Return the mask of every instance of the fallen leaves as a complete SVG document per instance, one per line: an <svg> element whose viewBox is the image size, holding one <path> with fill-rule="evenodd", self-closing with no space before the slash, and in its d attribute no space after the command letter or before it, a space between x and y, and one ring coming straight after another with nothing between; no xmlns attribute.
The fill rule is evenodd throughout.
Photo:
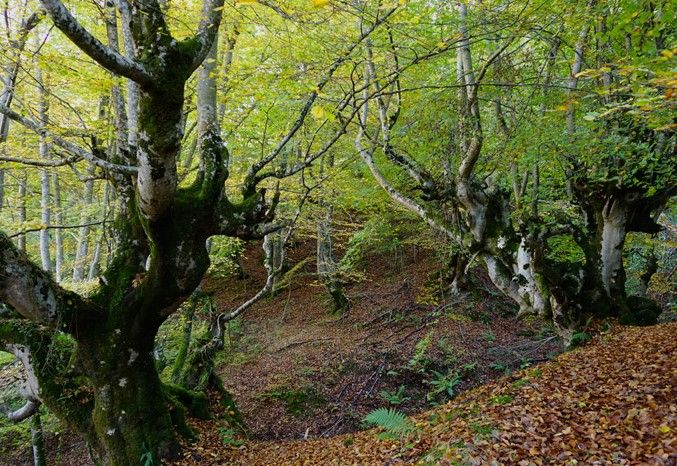
<svg viewBox="0 0 677 466"><path fill-rule="evenodd" d="M417 433L399 441L379 441L371 430L327 439L287 442L249 442L235 451L219 447L217 458L205 453L194 459L199 447L189 445L182 464L398 464L515 464L524 466L554 464L674 465L677 460L677 441L673 433L677 425L676 384L677 322L647 328L624 328L598 338L586 347L561 355L552 361L467 392L435 410L416 416ZM511 400L502 404L496 400ZM211 442L210 453L215 450Z"/></svg>

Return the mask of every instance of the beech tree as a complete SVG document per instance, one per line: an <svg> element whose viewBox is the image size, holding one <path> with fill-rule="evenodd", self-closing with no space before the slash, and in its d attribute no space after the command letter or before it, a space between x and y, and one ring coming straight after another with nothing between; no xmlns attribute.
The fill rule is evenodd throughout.
<svg viewBox="0 0 677 466"><path fill-rule="evenodd" d="M578 22L574 28L553 8L525 15L522 5L480 5L460 1L444 10L458 28L450 43L456 57L445 56L456 68L456 76L445 75L441 83L420 83L407 77L397 47L378 54L370 39L365 43L365 82L375 96L363 108L355 147L377 181L396 202L418 215L448 240L455 252L451 265L452 289L459 290L472 263L479 259L496 287L519 306L519 314L536 314L551 320L567 344L590 316L620 316L623 323L653 323L661 310L649 300L627 297L622 259L625 236L630 231L654 234L659 231L658 216L675 191L675 166L668 161L675 153L674 125L670 125L670 98L660 95L667 79L663 63L673 52L664 50L667 19L665 5L597 5L595 1L582 2L569 12ZM416 148L427 146L410 142L424 133L419 129L421 114L407 109L411 93L427 86L436 89L456 89L456 97L443 100L453 108L447 144L432 156L416 155ZM641 13L647 17L642 35L650 29L655 40L629 64L620 57L633 52L626 42L640 39L637 31L623 31L624 19ZM571 249L580 252L581 260L562 262L553 255L553 238L568 241ZM407 184L388 179L376 156L380 150L388 164L410 180ZM585 90L580 89L579 80L597 78ZM596 60L601 66L584 73L585 64ZM656 72L638 72L638 60ZM538 106L533 89L541 87L544 91ZM511 64L523 60L534 60L534 66ZM523 132L517 125L530 120ZM583 95L594 105L579 102ZM641 111L637 107L639 100L646 104ZM504 102L511 98L509 113ZM547 210L538 206L547 200ZM589 112L581 119L581 109ZM533 128L543 126L543 133Z"/></svg>
<svg viewBox="0 0 677 466"><path fill-rule="evenodd" d="M110 147L104 148L94 139L88 149L51 130L44 119L36 121L14 110L3 100L0 114L35 133L68 156L60 161L17 160L6 155L3 160L37 165L88 162L91 167L90 175L104 178L116 191L115 221L111 229L114 249L97 288L86 296L65 289L33 262L5 233L0 233L0 300L8 306L0 318L0 343L21 348L31 355L25 362L40 386L36 398L86 439L93 461L103 464L136 465L144 455L157 459L178 456L177 433L190 434L185 422L185 408L205 407L204 395L160 382L153 356L154 339L159 327L195 291L210 263L205 241L214 234L250 239L261 238L283 226L273 220L280 193L268 198L263 182L269 178L286 178L300 172L325 153L341 137L355 112L344 102L338 111L348 109L348 115L332 127L333 133L321 147L305 152L304 157L281 167L270 167L301 127L322 90L365 38L396 10L379 11L365 30L344 46L303 101L300 109L274 149L248 167L239 193L228 192L225 187L229 174L229 156L217 120L216 83L209 79L216 55L216 43L223 10L223 0L205 1L196 34L180 40L172 35L162 5L155 0L107 2L108 45L92 34L60 0L46 0L40 3L49 20L81 51L112 75L128 79L125 95L116 83L112 95L116 134ZM198 133L196 153L199 161L193 181L181 183L177 169L186 125L185 108L187 83L192 73L205 62L198 92ZM121 20L124 53L119 50L115 21ZM78 279L84 274L80 263L75 273ZM84 193L88 203L92 193L88 185Z"/></svg>

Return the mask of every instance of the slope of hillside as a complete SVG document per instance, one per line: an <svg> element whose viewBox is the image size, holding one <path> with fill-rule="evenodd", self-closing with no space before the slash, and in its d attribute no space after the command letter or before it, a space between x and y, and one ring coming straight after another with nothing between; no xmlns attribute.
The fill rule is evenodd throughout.
<svg viewBox="0 0 677 466"><path fill-rule="evenodd" d="M458 298L445 295L437 277L432 251L409 245L402 249L395 260L384 254L374 254L365 259L365 279L345 287L353 308L343 317L328 313L324 288L317 283L312 260L314 242L301 240L289 253L293 264L303 263L289 286L275 296L261 300L229 328L226 348L219 362L219 372L236 399L251 433L248 439L237 438L218 415L211 421L191 421L199 435L196 443L186 444L180 465L269 464L488 464L627 464L675 464L677 445L673 440L677 415L675 400L677 323L645 328L612 327L581 349L555 356L562 350L548 325L538 320L517 320L511 306L494 293L481 273L474 276L471 291ZM242 263L247 278L208 279L203 289L213 292L218 309L232 309L259 289L265 279L259 245L251 244ZM380 440L378 431L361 431L364 416L379 407L391 407L413 416L417 431L396 440ZM56 435L59 426L47 425L46 436L49 464L90 465L83 442L66 432ZM0 435L0 465L31 465L28 426ZM449 395L435 392L438 375L457 375L450 404L443 404ZM17 387L20 374L15 364L0 369L0 387Z"/></svg>
<svg viewBox="0 0 677 466"><path fill-rule="evenodd" d="M568 464L615 464L674 465L677 460L677 385L677 322L644 328L617 328L599 335L586 347L560 355L555 359L469 391L442 406L412 418L416 426L416 432L396 440L380 440L375 430L317 440L285 442L250 442L236 448L215 448L213 435L203 435L201 441L186 450L181 464L322 464L396 464L400 463L484 465L495 464L525 465ZM201 431L214 425L197 426Z"/></svg>

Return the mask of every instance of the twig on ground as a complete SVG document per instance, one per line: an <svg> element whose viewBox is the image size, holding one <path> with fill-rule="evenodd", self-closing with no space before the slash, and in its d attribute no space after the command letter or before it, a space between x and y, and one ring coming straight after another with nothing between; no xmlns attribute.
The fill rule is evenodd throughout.
<svg viewBox="0 0 677 466"><path fill-rule="evenodd" d="M273 351L270 352L272 353L277 353L295 346L325 341L331 341L335 339L330 337L328 338L324 338L312 339L303 341L293 342L278 349Z"/></svg>

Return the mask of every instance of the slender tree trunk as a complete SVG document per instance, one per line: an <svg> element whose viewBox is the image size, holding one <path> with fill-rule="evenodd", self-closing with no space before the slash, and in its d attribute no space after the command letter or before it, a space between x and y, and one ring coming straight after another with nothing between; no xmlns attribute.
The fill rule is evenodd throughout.
<svg viewBox="0 0 677 466"><path fill-rule="evenodd" d="M324 215L319 219L317 230L317 272L320 279L325 286L330 296L332 304L332 312L339 313L345 312L349 307L349 302L343 291L343 284L338 273L338 268L333 251L332 229L333 213L333 205L324 201L322 204L325 210Z"/></svg>
<svg viewBox="0 0 677 466"><path fill-rule="evenodd" d="M94 183L91 179L85 182L85 189L83 197L83 211L80 217L80 221L83 226L79 229L78 238L74 263L73 276L73 281L80 281L84 280L85 262L88 254L89 242L89 237L90 227L86 225L90 222L89 210L93 200ZM93 173L90 171L90 175Z"/></svg>
<svg viewBox="0 0 677 466"><path fill-rule="evenodd" d="M4 68L1 78L2 82L2 91L0 94L0 104L10 109L14 96L15 86L19 71L21 68L21 55L25 47L30 31L36 27L41 18L41 14L37 13L33 13L23 21L17 37L15 41L9 41L14 46L8 51L9 61L9 65ZM0 143L4 152L4 142L6 142L9 132L9 124L10 120L6 114L0 114ZM5 170L0 168L0 211L2 211L4 204L4 194Z"/></svg>
<svg viewBox="0 0 677 466"><path fill-rule="evenodd" d="M26 216L26 200L27 178L25 171L18 176L18 182L19 186L18 195L18 221L22 229L25 228ZM26 233L22 233L17 236L17 246L19 250L26 251Z"/></svg>
<svg viewBox="0 0 677 466"><path fill-rule="evenodd" d="M64 252L63 237L61 229L58 228L54 230L55 242L55 279L57 283L63 282L64 264ZM63 226L63 215L61 203L61 192L60 187L59 176L56 172L52 174L53 191L54 195L53 203L55 210L55 225L59 226Z"/></svg>
<svg viewBox="0 0 677 466"><path fill-rule="evenodd" d="M39 120L41 127L46 128L49 123L48 116L48 105L47 94L41 68L37 56L34 60L35 79L38 86L39 100ZM41 223L46 226L50 225L51 220L50 176L47 168L40 169L41 185ZM42 266L43 270L50 272L52 268L50 254L50 231L46 228L40 231L40 253ZM46 160L49 158L49 145L45 135L41 135L39 145L39 154L41 159Z"/></svg>
<svg viewBox="0 0 677 466"><path fill-rule="evenodd" d="M647 262L644 272L640 275L639 280L639 285L637 295L640 297L647 297L647 295L651 279L658 270L658 258L655 251L655 247L653 245L648 255Z"/></svg>
<svg viewBox="0 0 677 466"><path fill-rule="evenodd" d="M50 176L47 170L43 169L40 174L41 178L41 221L42 225L49 226L51 223L51 213L50 182ZM42 266L45 271L51 271L52 267L50 255L50 232L47 228L40 230L40 253Z"/></svg>
<svg viewBox="0 0 677 466"><path fill-rule="evenodd" d="M133 159L138 145L139 113L139 106L140 94L139 85L131 79L126 79L126 94L126 113L128 136L128 144L131 158ZM129 8L120 8L122 41L124 46L124 52L126 57L131 60L136 58L136 47L131 29L132 21Z"/></svg>
<svg viewBox="0 0 677 466"><path fill-rule="evenodd" d="M96 240L92 260L88 269L87 280L94 280L98 276L99 272L99 267L101 252L104 236L103 225L101 230Z"/></svg>
<svg viewBox="0 0 677 466"><path fill-rule="evenodd" d="M454 253L451 258L448 265L449 275L449 290L452 295L459 295L468 288L468 283L466 269L469 265L467 255L460 253Z"/></svg>
<svg viewBox="0 0 677 466"><path fill-rule="evenodd" d="M229 84L229 73L233 60L234 49L239 35L239 27L236 23L226 38L226 46L222 60L222 81L221 79L222 99L227 93L227 87ZM220 127L223 127L223 121L226 109L226 104L220 104L218 111L218 122Z"/></svg>
<svg viewBox="0 0 677 466"><path fill-rule="evenodd" d="M339 275L338 266L335 259L333 247L332 230L334 207L331 199L335 197L336 193L332 190L329 190L328 197L325 193L325 198L320 200L320 205L324 210L324 215L321 215L317 226L317 273L322 283L324 284L331 299L333 313L342 313L348 310L349 306L349 301L345 295L343 289L343 284ZM326 168L322 162L320 168L320 176L323 177L324 169L331 170L334 166L334 157L330 154L322 161L326 163Z"/></svg>
<svg viewBox="0 0 677 466"><path fill-rule="evenodd" d="M212 131L218 131L217 115L217 88L216 79L218 48L218 41L215 41L205 61L198 71L198 120L197 125L198 143L198 147L202 147L205 143Z"/></svg>
<svg viewBox="0 0 677 466"><path fill-rule="evenodd" d="M0 211L1 213L4 206L4 196L5 176L5 171L4 169L0 169Z"/></svg>
<svg viewBox="0 0 677 466"><path fill-rule="evenodd" d="M40 414L39 410L31 417L31 435L34 466L46 466L46 461L45 452L43 431Z"/></svg>
<svg viewBox="0 0 677 466"><path fill-rule="evenodd" d="M98 276L99 272L100 257L106 231L106 227L104 223L102 223L95 245L92 260L89 267L88 276L88 280L93 280ZM106 182L102 200L102 222L105 221L108 216L110 185Z"/></svg>

